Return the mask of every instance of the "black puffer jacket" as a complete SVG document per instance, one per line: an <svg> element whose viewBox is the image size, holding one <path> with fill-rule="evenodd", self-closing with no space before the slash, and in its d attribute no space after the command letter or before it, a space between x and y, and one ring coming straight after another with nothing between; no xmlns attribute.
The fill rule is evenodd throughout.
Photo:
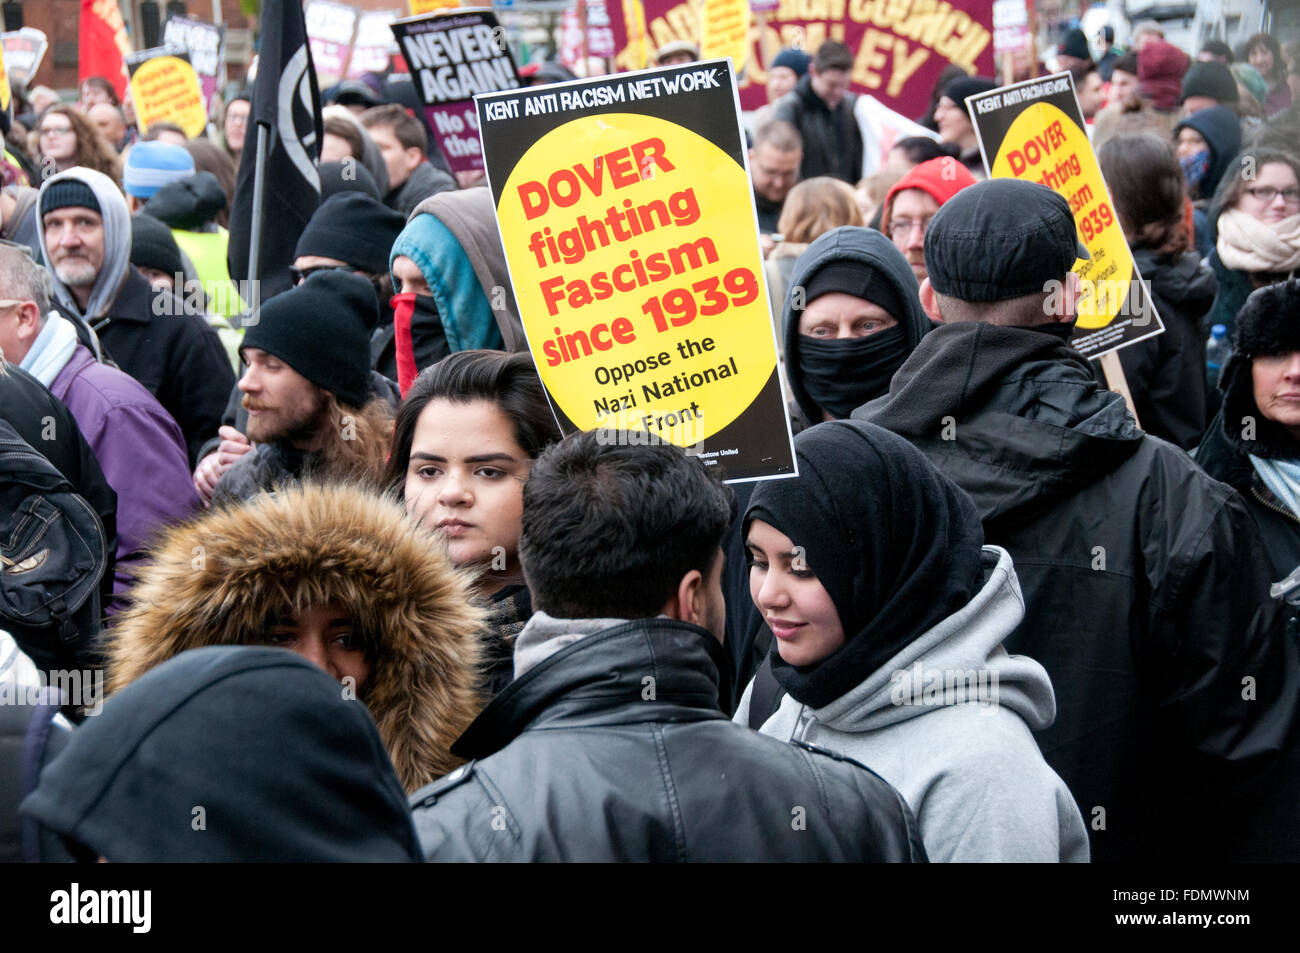
<svg viewBox="0 0 1300 953"><path fill-rule="evenodd" d="M1247 836L1227 829L1257 770L1285 747L1298 696L1296 650L1265 606L1271 573L1253 520L1237 493L1203 474L1183 452L1136 429L1119 396L1099 387L1082 357L1050 333L984 324L952 324L929 333L892 381L890 394L853 413L907 437L972 497L983 518L987 542L1007 548L1014 559L1026 604L1025 619L1005 648L1041 661L1051 677L1059 706L1055 725L1036 734L1045 757L1070 788L1090 829L1094 861L1232 857Z"/></svg>
<svg viewBox="0 0 1300 953"><path fill-rule="evenodd" d="M670 620L652 619L620 624L571 644L517 678L483 712L454 746L452 752L476 760L410 797L425 858L440 861L917 861L925 858L914 817L897 792L873 773L828 753L775 741L729 722L719 709L720 674L727 661L718 642L700 627Z"/></svg>
<svg viewBox="0 0 1300 953"><path fill-rule="evenodd" d="M800 172L801 180L823 175L835 177L854 185L862 176L864 153L863 137L854 114L856 95L847 93L833 111L812 89L811 75L805 75L791 91L775 104L774 118L791 123L801 134L803 146L803 156Z"/></svg>

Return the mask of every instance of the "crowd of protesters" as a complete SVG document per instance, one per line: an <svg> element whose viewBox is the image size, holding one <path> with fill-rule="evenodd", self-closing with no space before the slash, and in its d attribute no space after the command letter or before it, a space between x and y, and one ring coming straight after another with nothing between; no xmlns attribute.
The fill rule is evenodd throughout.
<svg viewBox="0 0 1300 953"><path fill-rule="evenodd" d="M0 860L576 860L1175 861L1300 859L1300 665L1288 579L1300 566L1300 253L1300 50L1265 34L1181 51L1148 22L1125 48L1072 30L1051 60L1070 73L1121 227L1165 332L1119 351L1127 396L1070 345L1081 290L1072 266L1085 256L1067 200L1038 184L987 177L966 100L1000 84L951 66L935 86L924 128L869 164L849 85L855 52L838 41L779 52L767 72L768 104L745 119L760 241L800 476L728 487L676 447L597 433L561 434L530 356L483 177L449 172L406 79L371 75L324 91L319 205L293 248L292 287L261 301L232 279L229 226L253 111L249 91L232 88L197 139L168 122L142 129L106 79L85 80L74 104L41 87L20 94L5 124L0 244L0 507L34 486L31 511L0 513L19 545L38 518L80 542L91 611L0 632L0 691L10 697L57 669L84 672L103 692L0 704ZM1207 379L1207 340L1220 324L1234 350ZM70 554L3 553L15 574ZM556 63L524 67L530 84L574 78ZM661 66L698 58L689 42L660 49ZM1028 55L1012 60L1016 80L1048 72ZM192 822L194 804L207 805L213 829Z"/></svg>

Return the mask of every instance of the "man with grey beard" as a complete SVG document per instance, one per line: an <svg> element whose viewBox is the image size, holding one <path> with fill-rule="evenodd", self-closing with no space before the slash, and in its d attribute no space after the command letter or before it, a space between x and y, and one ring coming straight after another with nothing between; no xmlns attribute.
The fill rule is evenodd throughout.
<svg viewBox="0 0 1300 953"><path fill-rule="evenodd" d="M131 228L125 198L111 179L101 173L77 166L45 181L39 194L38 234L52 273L52 288L57 309L77 325L86 325L97 334L104 355L149 390L181 427L191 468L202 444L216 434L235 377L219 339L200 314L168 290L156 290L129 262Z"/></svg>

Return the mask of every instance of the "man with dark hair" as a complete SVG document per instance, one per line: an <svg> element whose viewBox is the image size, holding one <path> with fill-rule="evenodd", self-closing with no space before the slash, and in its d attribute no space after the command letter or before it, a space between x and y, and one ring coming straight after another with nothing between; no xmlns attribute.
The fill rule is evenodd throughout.
<svg viewBox="0 0 1300 953"><path fill-rule="evenodd" d="M1074 80L1076 94L1085 122L1090 125L1103 104L1105 97L1104 84L1097 65L1089 60L1080 64L1070 67L1069 70Z"/></svg>
<svg viewBox="0 0 1300 953"><path fill-rule="evenodd" d="M805 179L823 175L834 176L854 185L861 178L864 158L863 138L854 113L856 98L849 90L854 57L848 47L836 40L826 40L818 49L806 75L775 105L774 118L791 124L799 131L804 149L799 178Z"/></svg>
<svg viewBox="0 0 1300 953"><path fill-rule="evenodd" d="M893 379L889 393L852 414L905 436L970 495L981 515L988 541L1012 553L1025 599L1026 617L1005 648L1043 663L1057 692L1056 724L1037 735L1044 757L1069 786L1090 828L1093 860L1236 857L1249 837L1226 821L1240 798L1261 795L1245 774L1268 766L1286 745L1299 691L1295 646L1282 634L1269 594L1270 573L1255 524L1236 492L1206 476L1180 449L1138 430L1121 397L1097 384L1087 361L1069 345L1081 287L1072 265L1089 252L1078 244L1073 216L1065 198L1035 183L1000 178L962 190L937 212L926 235L922 305L941 325L925 337ZM1294 840L1274 850L1295 851Z"/></svg>
<svg viewBox="0 0 1300 953"><path fill-rule="evenodd" d="M424 854L429 860L608 861L921 860L924 856L911 812L890 785L859 765L798 744L788 747L729 722L719 707L730 665L721 643L724 621L721 542L735 514L731 493L677 447L647 444L648 434L600 431L572 434L537 459L525 487L519 556L537 611L516 639L514 681L490 703L451 750L471 763L412 795L411 803Z"/></svg>
<svg viewBox="0 0 1300 953"><path fill-rule="evenodd" d="M749 152L750 171L758 217L760 234L767 235L776 231L785 198L798 180L803 153L802 141L798 131L792 124L778 120L773 120L757 129L753 147Z"/></svg>
<svg viewBox="0 0 1300 953"><path fill-rule="evenodd" d="M422 200L436 193L455 189L457 185L452 176L428 163L426 150L428 142L424 125L396 102L368 109L360 115L360 121L382 153L388 177L389 190L384 199L385 204L407 217Z"/></svg>

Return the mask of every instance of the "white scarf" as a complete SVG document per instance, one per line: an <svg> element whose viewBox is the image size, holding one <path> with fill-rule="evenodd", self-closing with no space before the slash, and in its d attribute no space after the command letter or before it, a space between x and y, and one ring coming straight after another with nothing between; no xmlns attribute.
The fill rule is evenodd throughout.
<svg viewBox="0 0 1300 953"><path fill-rule="evenodd" d="M47 317L45 325L19 366L36 378L48 389L69 361L78 343L77 334L72 324L53 310Z"/></svg>
<svg viewBox="0 0 1300 953"><path fill-rule="evenodd" d="M1300 516L1300 465L1294 461L1264 458L1248 455L1252 465L1266 486L1281 503L1293 514Z"/></svg>
<svg viewBox="0 0 1300 953"><path fill-rule="evenodd" d="M1262 222L1240 209L1233 208L1223 212L1218 221L1217 251L1222 262L1229 269L1250 272L1273 272L1288 273L1300 267L1300 214L1293 215L1273 225Z"/></svg>

